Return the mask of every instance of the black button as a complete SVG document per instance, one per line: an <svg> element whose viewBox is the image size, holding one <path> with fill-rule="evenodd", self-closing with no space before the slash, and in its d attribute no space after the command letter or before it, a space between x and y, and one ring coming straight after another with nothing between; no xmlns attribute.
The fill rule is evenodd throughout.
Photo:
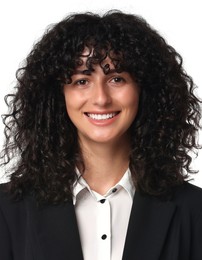
<svg viewBox="0 0 202 260"><path fill-rule="evenodd" d="M101 198L100 203L104 204L102 203L105 203L106 199L102 199Z"/></svg>
<svg viewBox="0 0 202 260"><path fill-rule="evenodd" d="M117 190L117 188L113 188L115 189L112 189L112 193L115 193Z"/></svg>
<svg viewBox="0 0 202 260"><path fill-rule="evenodd" d="M102 238L104 241L107 237L107 236L106 234L102 235L101 239Z"/></svg>

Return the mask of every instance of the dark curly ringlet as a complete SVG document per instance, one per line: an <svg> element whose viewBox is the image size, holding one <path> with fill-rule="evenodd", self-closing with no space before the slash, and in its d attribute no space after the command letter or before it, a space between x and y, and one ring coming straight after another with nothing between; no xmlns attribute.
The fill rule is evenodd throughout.
<svg viewBox="0 0 202 260"><path fill-rule="evenodd" d="M200 100L193 94L195 86L191 78L187 75L182 66L182 58L165 40L140 17L115 11L111 11L102 16L90 13L78 14L71 15L49 29L42 38L35 46L27 58L24 67L19 69L17 75L16 94L5 96L10 109L8 114L3 115L6 140L3 152L4 164L8 164L17 153L20 157L11 172L10 190L16 199L28 192L33 192L40 203L57 203L64 202L71 198L72 185L76 179L75 166L82 163L82 156L79 148L76 129L67 115L63 91L64 85L69 83L76 68L82 64L81 56L85 48L89 49L86 65L92 71L94 64L100 64L106 74L110 70L109 66L105 62L106 56L110 58L118 72L125 71L129 72L134 78L141 90L138 114L131 127L131 137L132 147L130 157L130 166L136 189L145 194L164 197L173 187L182 183L193 172L190 167L191 158L188 152L199 147L196 134L199 128L200 113Z"/></svg>

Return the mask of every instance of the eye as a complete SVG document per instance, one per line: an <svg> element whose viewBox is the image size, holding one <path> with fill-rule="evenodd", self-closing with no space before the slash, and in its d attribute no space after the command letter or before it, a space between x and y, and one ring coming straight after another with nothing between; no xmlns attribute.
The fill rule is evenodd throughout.
<svg viewBox="0 0 202 260"><path fill-rule="evenodd" d="M76 81L75 80L74 85L85 85L89 82L85 79L80 79Z"/></svg>
<svg viewBox="0 0 202 260"><path fill-rule="evenodd" d="M112 78L111 82L116 83L121 83L125 82L125 79L122 77L117 76L117 77Z"/></svg>

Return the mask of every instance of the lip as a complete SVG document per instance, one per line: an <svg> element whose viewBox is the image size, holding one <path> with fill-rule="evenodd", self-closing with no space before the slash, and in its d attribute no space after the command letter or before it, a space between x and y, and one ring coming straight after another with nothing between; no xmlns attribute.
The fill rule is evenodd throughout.
<svg viewBox="0 0 202 260"><path fill-rule="evenodd" d="M85 112L84 114L90 123L91 123L98 126L106 126L112 124L118 117L121 111L104 111L100 112L93 111L89 112ZM89 114L93 115L95 117L101 115L101 116L106 115L108 115L108 116L110 117L102 119L100 119L94 118L89 116Z"/></svg>
<svg viewBox="0 0 202 260"><path fill-rule="evenodd" d="M121 111L119 110L111 110L107 111L86 111L83 113L88 114L102 114L100 115L104 114L117 113L118 113Z"/></svg>

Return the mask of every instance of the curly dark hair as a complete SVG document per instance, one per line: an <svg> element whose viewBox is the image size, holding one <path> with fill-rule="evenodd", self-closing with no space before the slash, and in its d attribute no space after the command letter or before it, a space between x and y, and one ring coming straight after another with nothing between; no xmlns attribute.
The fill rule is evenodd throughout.
<svg viewBox="0 0 202 260"><path fill-rule="evenodd" d="M193 171L190 166L191 158L189 151L198 149L197 134L200 124L200 101L194 94L195 86L192 79L183 69L181 56L141 17L116 11L111 11L101 16L93 13L73 14L49 28L42 38L35 45L25 61L24 66L17 71L17 82L15 94L6 95L6 102L10 109L7 115L3 115L6 139L3 151L4 165L9 164L17 155L17 161L11 171L9 187L15 198L19 198L27 192L33 192L39 202L56 203L65 202L71 198L72 185L75 181L77 176L75 170L77 164L83 162L78 142L77 131L67 115L63 90L64 85L70 82L76 67L82 64L81 58L84 48L88 47L94 54L88 57L86 64L92 70L94 64L102 64L106 57L110 58L118 72L127 71L134 77L141 90L138 114L131 127L132 146L130 157L130 166L136 189L143 193L161 197L168 193L174 186L182 184ZM104 65L103 69L106 74L109 68Z"/></svg>

